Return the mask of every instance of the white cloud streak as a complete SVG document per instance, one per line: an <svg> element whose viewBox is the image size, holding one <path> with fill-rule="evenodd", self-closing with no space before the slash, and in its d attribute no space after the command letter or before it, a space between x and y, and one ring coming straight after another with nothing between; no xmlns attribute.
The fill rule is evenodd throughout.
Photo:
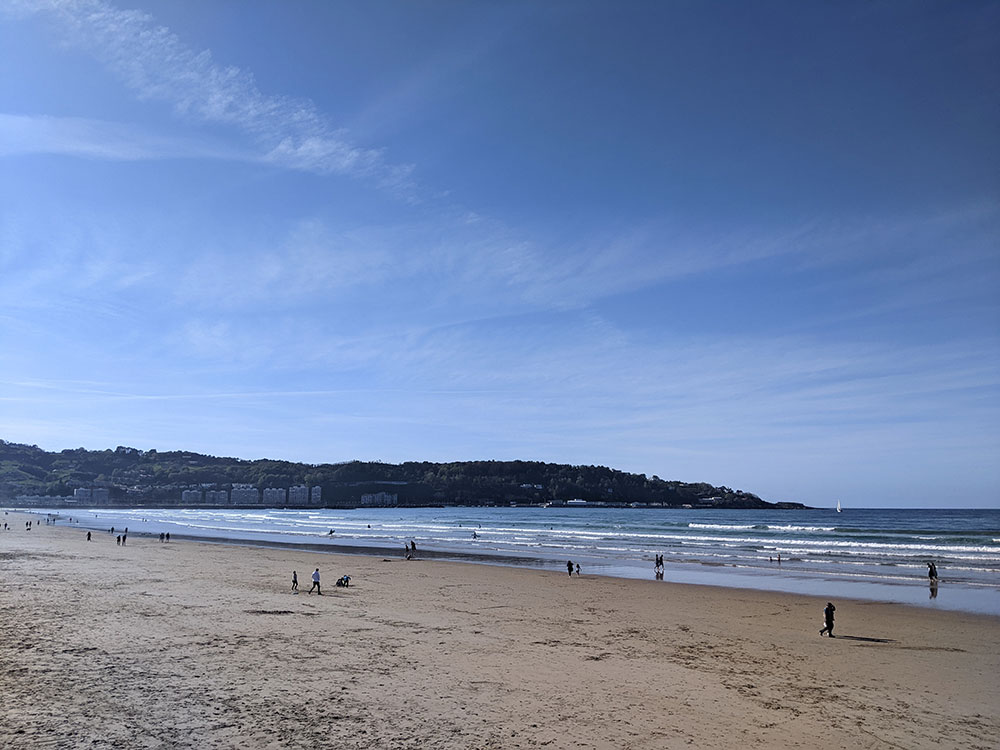
<svg viewBox="0 0 1000 750"><path fill-rule="evenodd" d="M209 50L195 51L183 43L170 29L157 24L152 16L141 11L120 9L102 0L16 0L5 9L14 15L40 13L53 20L67 42L94 55L142 99L164 102L185 119L201 123L232 127L251 137L262 151L262 160L279 167L323 174L335 174L367 179L384 188L412 198L411 165L391 164L381 150L360 147L350 142L343 131L333 126L309 100L297 100L262 93L251 74L237 67L218 64Z"/></svg>
<svg viewBox="0 0 1000 750"><path fill-rule="evenodd" d="M0 114L0 157L39 154L66 155L87 158L126 161L178 158L199 158L246 159L249 155L215 144L152 134L127 124L85 118Z"/></svg>

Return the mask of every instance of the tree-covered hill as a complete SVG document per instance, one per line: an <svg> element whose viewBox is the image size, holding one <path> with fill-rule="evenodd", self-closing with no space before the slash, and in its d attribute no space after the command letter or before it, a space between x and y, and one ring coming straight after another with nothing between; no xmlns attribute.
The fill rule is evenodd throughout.
<svg viewBox="0 0 1000 750"><path fill-rule="evenodd" d="M795 503L768 503L751 493L703 483L685 483L619 471L601 466L578 466L527 461L407 462L399 464L355 461L331 464L308 464L266 459L251 461L210 456L184 451L147 451L121 446L113 450L91 451L81 448L49 453L37 447L0 440L0 500L12 501L19 495L68 496L79 488L107 488L112 503L130 504L181 503L181 492L187 489L229 489L236 484L247 484L259 489L297 486L322 487L322 505L346 507L357 506L366 493L390 492L400 505L472 505L584 501L595 503L740 508L805 507Z"/></svg>

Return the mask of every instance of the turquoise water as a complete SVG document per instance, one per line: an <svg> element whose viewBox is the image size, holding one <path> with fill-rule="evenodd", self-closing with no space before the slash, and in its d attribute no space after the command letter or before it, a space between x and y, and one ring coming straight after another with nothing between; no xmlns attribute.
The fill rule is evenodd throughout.
<svg viewBox="0 0 1000 750"><path fill-rule="evenodd" d="M347 510L215 509L82 509L71 511L75 521L88 528L130 527L130 534L168 531L173 535L258 542L290 543L319 549L402 553L404 543L414 541L420 555L564 570L567 558L581 563L584 573L652 579L654 555L664 555L666 581L721 585L817 595L892 601L931 607L1000 614L1000 510L928 510L866 509L791 511L744 511L610 508L520 507L512 508L396 508ZM927 577L927 561L935 562L941 582L932 588Z"/></svg>

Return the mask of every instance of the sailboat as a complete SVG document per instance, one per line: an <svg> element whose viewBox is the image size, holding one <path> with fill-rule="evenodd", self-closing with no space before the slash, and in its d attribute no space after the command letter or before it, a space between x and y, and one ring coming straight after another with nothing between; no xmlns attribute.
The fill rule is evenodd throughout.
<svg viewBox="0 0 1000 750"><path fill-rule="evenodd" d="M838 513L842 512L840 500L838 499L836 508L836 512L838 512Z"/></svg>

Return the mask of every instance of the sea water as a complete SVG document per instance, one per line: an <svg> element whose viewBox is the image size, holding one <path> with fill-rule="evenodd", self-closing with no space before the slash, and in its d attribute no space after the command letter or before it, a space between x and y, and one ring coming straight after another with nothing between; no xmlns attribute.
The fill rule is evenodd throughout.
<svg viewBox="0 0 1000 750"><path fill-rule="evenodd" d="M577 507L389 508L345 510L223 509L51 509L45 512L73 518L83 529L129 528L129 534L146 533L254 543L285 543L319 551L403 554L403 544L416 543L418 556L565 570L567 559L580 564L585 574L654 579L654 556L664 555L666 581L730 586L835 597L853 597L1000 615L1000 510L848 509L841 513L831 510L719 510ZM941 581L932 586L926 573L928 561L934 561Z"/></svg>

